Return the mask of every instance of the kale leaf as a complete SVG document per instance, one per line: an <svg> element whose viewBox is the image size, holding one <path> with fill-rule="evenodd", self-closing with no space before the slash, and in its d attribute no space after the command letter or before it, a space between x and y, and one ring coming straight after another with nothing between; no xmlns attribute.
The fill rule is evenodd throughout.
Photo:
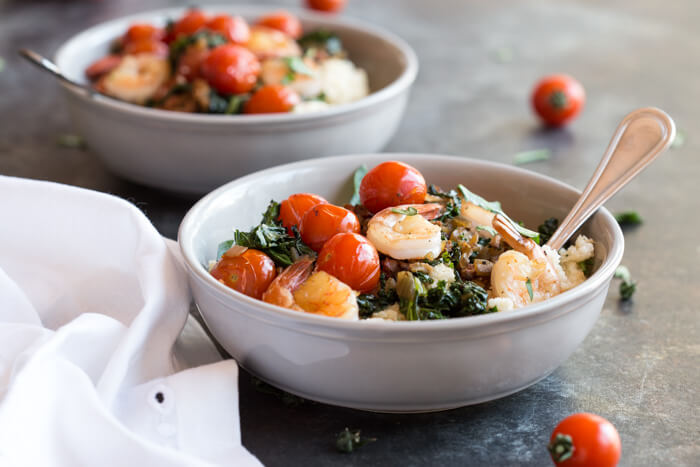
<svg viewBox="0 0 700 467"><path fill-rule="evenodd" d="M643 222L642 217L635 211L629 211L625 212L622 212L615 215L616 222L622 226L629 226L638 225Z"/></svg>
<svg viewBox="0 0 700 467"><path fill-rule="evenodd" d="M473 282L453 282L448 284L444 281L439 281L436 287L429 289L426 295L419 298L418 303L421 313L427 316L430 313L440 314L445 317L458 317L489 313L491 310L487 308L487 304L488 294L484 289Z"/></svg>
<svg viewBox="0 0 700 467"><path fill-rule="evenodd" d="M343 49L342 42L336 34L326 29L320 29L308 33L301 37L298 41L299 44L305 51L311 48L322 48L331 56L341 53Z"/></svg>
<svg viewBox="0 0 700 467"><path fill-rule="evenodd" d="M219 247L220 252L227 244L229 248L234 244L259 250L270 256L277 266L288 266L295 262L299 257L306 255L315 255L314 251L303 243L296 227L292 227L292 236L278 219L279 215L279 203L271 201L263 216L261 223L248 232L235 231L233 241L223 242Z"/></svg>
<svg viewBox="0 0 700 467"><path fill-rule="evenodd" d="M559 220L553 217L545 220L538 228L539 236L540 240L539 244L543 245L547 243L558 227L559 223Z"/></svg>
<svg viewBox="0 0 700 467"><path fill-rule="evenodd" d="M442 215L435 219L441 222L444 222L459 215L461 206L461 200L455 190L451 190L448 192L443 192L432 184L428 188L428 193L434 196L437 196L448 200L446 204L445 211Z"/></svg>

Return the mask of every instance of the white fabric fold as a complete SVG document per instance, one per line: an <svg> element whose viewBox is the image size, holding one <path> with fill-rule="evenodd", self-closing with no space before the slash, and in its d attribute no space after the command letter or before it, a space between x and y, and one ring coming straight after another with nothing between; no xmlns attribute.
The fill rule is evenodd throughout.
<svg viewBox="0 0 700 467"><path fill-rule="evenodd" d="M261 465L241 444L237 383L238 369L234 361L222 361L199 325L188 314L191 299L186 276L173 243L162 238L142 213L131 204L116 197L64 185L0 176L0 355L0 465L17 466L141 465L156 466L237 465Z"/></svg>

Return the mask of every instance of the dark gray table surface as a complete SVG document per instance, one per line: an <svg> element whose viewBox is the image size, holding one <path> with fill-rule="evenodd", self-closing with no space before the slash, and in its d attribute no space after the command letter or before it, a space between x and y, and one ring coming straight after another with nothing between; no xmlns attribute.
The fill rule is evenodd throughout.
<svg viewBox="0 0 700 467"><path fill-rule="evenodd" d="M239 381L243 443L267 465L545 465L549 464L545 445L556 422L574 411L591 411L612 420L622 436L622 465L699 465L700 345L698 334L700 250L697 239L700 160L697 156L700 94L700 5L695 0L569 1L350 0L346 14L374 22L404 37L417 51L421 68L404 121L386 150L452 154L511 163L514 153L530 149L551 148L552 158L527 167L583 188L621 117L634 108L652 105L665 109L687 133L685 144L664 156L606 205L613 211L636 210L646 219L642 226L627 231L624 261L640 285L632 303L620 305L616 283L594 328L579 349L552 375L522 392L500 400L441 413L413 415L372 414L307 402L295 407L255 389L248 374ZM89 1L0 1L0 55L5 63L0 75L0 174L61 182L111 193L132 201L144 211L164 236L175 237L179 221L196 199L181 198L123 181L108 173L92 151L58 146L59 136L74 132L55 81L16 58L15 49L23 45L51 55L60 43L83 28L114 17L151 8L190 3L159 0ZM582 116L565 130L543 131L530 113L529 92L538 77L553 72L567 72L577 77L587 89L587 104ZM348 425L378 440L349 455L334 451L335 434ZM498 59L505 51L513 55L511 60ZM297 0L276 2L296 6Z"/></svg>

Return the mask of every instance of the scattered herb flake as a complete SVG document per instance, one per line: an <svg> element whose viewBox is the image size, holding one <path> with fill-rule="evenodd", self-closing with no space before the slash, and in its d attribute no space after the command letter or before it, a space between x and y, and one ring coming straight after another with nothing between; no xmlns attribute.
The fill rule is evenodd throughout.
<svg viewBox="0 0 700 467"><path fill-rule="evenodd" d="M414 216L418 214L418 212L416 208L411 206L405 209L396 208L392 208L391 211L392 213L404 215L409 216Z"/></svg>
<svg viewBox="0 0 700 467"><path fill-rule="evenodd" d="M588 278L592 274L593 270L594 262L594 258L592 257L578 263L579 267L582 271L583 272L585 277Z"/></svg>
<svg viewBox="0 0 700 467"><path fill-rule="evenodd" d="M522 165L531 163L550 159L551 155L551 151L548 149L538 149L536 150L524 151L516 154L513 159L513 163L516 165Z"/></svg>
<svg viewBox="0 0 700 467"><path fill-rule="evenodd" d="M636 282L632 281L630 272L628 268L623 265L619 265L614 274L615 278L621 279L619 290L621 301L627 301L631 299L636 290Z"/></svg>
<svg viewBox="0 0 700 467"><path fill-rule="evenodd" d="M86 147L84 139L80 136L75 134L62 134L58 136L57 145L60 147L75 149L81 149Z"/></svg>
<svg viewBox="0 0 700 467"><path fill-rule="evenodd" d="M532 301L534 297L532 283L530 278L528 278L526 282L526 286L530 300L531 301Z"/></svg>
<svg viewBox="0 0 700 467"><path fill-rule="evenodd" d="M512 48L504 46L498 48L493 51L493 59L498 63L504 64L512 62L514 56L514 52Z"/></svg>
<svg viewBox="0 0 700 467"><path fill-rule="evenodd" d="M354 192L349 204L354 205L360 205L360 198L359 191L361 182L368 170L367 165L363 164L355 170L353 176L353 180Z"/></svg>
<svg viewBox="0 0 700 467"><path fill-rule="evenodd" d="M671 148L676 149L681 147L684 145L686 138L686 133L685 131L681 129L677 129L675 138L674 139L671 144Z"/></svg>
<svg viewBox="0 0 700 467"><path fill-rule="evenodd" d="M635 211L628 211L626 212L622 212L615 215L615 218L621 226L629 226L638 225L644 222L639 214Z"/></svg>
<svg viewBox="0 0 700 467"><path fill-rule="evenodd" d="M314 76L315 72L305 63L301 57L285 57L284 60L287 66L293 73L297 74L301 74L309 76Z"/></svg>
<svg viewBox="0 0 700 467"><path fill-rule="evenodd" d="M336 447L340 452L347 453L351 453L355 449L369 442L376 441L376 438L361 437L361 430L351 430L346 427L343 431L338 434L336 438Z"/></svg>

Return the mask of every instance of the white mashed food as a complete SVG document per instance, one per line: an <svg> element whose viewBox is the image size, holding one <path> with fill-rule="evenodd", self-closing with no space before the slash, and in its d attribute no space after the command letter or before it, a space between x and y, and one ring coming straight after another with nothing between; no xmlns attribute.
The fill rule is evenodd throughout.
<svg viewBox="0 0 700 467"><path fill-rule="evenodd" d="M373 313L371 318L368 320L374 320L397 321L401 321L406 319L404 315L399 311L399 303L394 303L396 304L391 305L383 310Z"/></svg>
<svg viewBox="0 0 700 467"><path fill-rule="evenodd" d="M319 75L322 85L322 91L327 102L332 105L346 104L360 99L366 96L369 92L368 81L366 72L362 69L358 68L349 60L336 58L332 58L323 62L317 71Z"/></svg>

